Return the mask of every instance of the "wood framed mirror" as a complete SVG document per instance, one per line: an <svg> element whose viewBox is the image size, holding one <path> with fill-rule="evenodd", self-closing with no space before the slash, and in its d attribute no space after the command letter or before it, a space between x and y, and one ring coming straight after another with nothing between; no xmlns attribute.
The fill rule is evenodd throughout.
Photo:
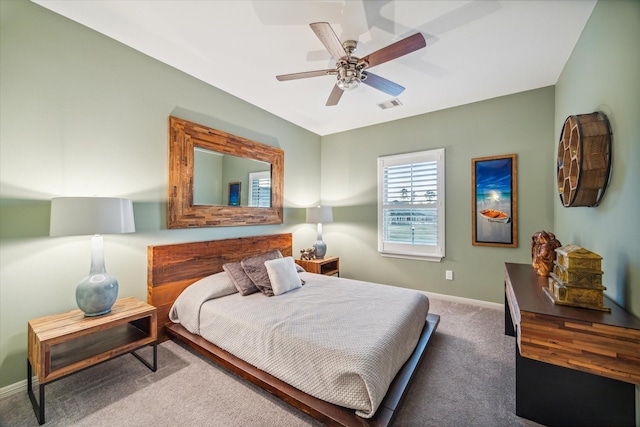
<svg viewBox="0 0 640 427"><path fill-rule="evenodd" d="M175 117L171 116L169 130L168 228L185 228L279 224L283 222L284 153L281 149L266 145ZM246 191L229 197L230 188ZM245 185L228 186L231 182ZM194 183L197 190L194 197Z"/></svg>

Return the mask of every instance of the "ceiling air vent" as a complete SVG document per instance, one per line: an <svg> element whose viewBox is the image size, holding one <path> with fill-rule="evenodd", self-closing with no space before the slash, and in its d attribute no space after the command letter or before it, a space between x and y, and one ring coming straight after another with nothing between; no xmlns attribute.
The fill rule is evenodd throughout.
<svg viewBox="0 0 640 427"><path fill-rule="evenodd" d="M390 100L377 104L382 110L396 107L402 105L402 104L399 99L395 98Z"/></svg>

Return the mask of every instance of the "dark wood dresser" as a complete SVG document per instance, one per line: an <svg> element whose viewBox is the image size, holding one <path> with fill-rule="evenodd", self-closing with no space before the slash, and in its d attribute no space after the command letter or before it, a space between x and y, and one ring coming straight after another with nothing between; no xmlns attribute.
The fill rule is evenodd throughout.
<svg viewBox="0 0 640 427"><path fill-rule="evenodd" d="M611 312L559 305L554 304L542 291L548 284L548 277L538 276L530 265L505 263L505 333L516 337L516 414L545 425L618 426L632 426L636 425L635 404L635 385L640 383L640 319L632 315L605 296L605 305L611 308Z"/></svg>

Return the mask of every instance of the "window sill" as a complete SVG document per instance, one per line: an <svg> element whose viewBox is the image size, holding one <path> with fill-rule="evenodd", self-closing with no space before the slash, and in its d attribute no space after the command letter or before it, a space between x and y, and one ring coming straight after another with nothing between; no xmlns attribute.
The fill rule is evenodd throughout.
<svg viewBox="0 0 640 427"><path fill-rule="evenodd" d="M414 254L404 253L379 252L381 256L385 257L394 258L406 259L422 261L436 262L440 262L445 256L431 255Z"/></svg>

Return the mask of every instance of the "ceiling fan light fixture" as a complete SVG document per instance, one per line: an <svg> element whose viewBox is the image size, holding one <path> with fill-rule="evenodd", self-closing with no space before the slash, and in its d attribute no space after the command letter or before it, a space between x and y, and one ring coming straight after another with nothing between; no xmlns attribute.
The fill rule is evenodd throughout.
<svg viewBox="0 0 640 427"><path fill-rule="evenodd" d="M345 61L345 62L340 63L338 69L337 86L344 91L352 90L356 89L359 85L361 80L361 74L360 70L356 65L355 61L351 63Z"/></svg>
<svg viewBox="0 0 640 427"><path fill-rule="evenodd" d="M356 78L351 78L349 79L338 79L337 84L338 87L344 91L348 91L356 89L359 85L360 84L360 80Z"/></svg>

